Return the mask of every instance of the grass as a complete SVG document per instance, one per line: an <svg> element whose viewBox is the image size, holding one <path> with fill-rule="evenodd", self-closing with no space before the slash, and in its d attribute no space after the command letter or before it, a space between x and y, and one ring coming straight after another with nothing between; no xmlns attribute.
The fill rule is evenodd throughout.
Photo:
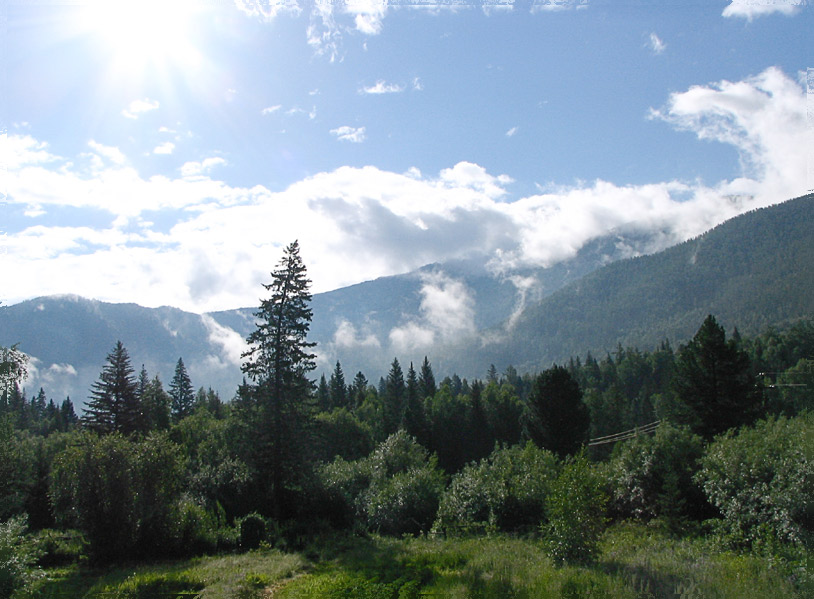
<svg viewBox="0 0 814 599"><path fill-rule="evenodd" d="M804 554L794 563L771 556L740 555L716 549L702 538L676 539L654 527L624 524L610 528L602 539L598 561L589 566L557 566L550 558L539 540L493 536L459 539L360 537L341 535L316 540L303 552L287 553L272 549L172 563L113 569L102 572L84 571L75 567L49 571L50 579L36 597L83 599L107 598L144 599L195 597L202 599L266 599L309 598L410 599L424 597L495 599L526 598L695 599L700 598L777 599L813 597Z"/></svg>

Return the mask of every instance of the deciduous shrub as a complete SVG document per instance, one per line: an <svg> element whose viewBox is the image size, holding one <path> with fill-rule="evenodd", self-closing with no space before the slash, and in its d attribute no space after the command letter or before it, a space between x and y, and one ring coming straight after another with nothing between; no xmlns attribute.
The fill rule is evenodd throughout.
<svg viewBox="0 0 814 599"><path fill-rule="evenodd" d="M692 479L700 468L699 461L704 451L703 440L686 428L663 424L652 437L641 436L616 446L608 470L611 493L611 514L617 518L634 518L646 521L658 517L663 518L671 528L678 528L685 519L699 519L709 514L709 506L700 485Z"/></svg>
<svg viewBox="0 0 814 599"><path fill-rule="evenodd" d="M546 503L548 522L542 525L542 530L548 545L551 556L556 560L565 562L586 563L593 560L597 552L599 537L605 528L607 520L606 513L607 497L604 478L595 466L591 465L582 453L566 462L560 474L551 486L551 490Z"/></svg>
<svg viewBox="0 0 814 599"><path fill-rule="evenodd" d="M12 598L18 594L30 589L32 583L40 577L40 572L35 565L38 555L34 546L25 535L25 521L23 517L18 516L0 524L0 597Z"/></svg>
<svg viewBox="0 0 814 599"><path fill-rule="evenodd" d="M334 523L349 524L358 522L371 529L388 534L416 533L430 528L445 484L444 475L438 468L436 459L404 431L398 431L390 436L376 448L369 457L350 462L338 458L321 469L319 473L326 512Z"/></svg>
<svg viewBox="0 0 814 599"><path fill-rule="evenodd" d="M773 418L758 422L754 427L741 429L738 433L731 432L715 441L701 461L702 468L698 477L711 503L719 509L722 517L718 524L725 539L734 546L747 547L757 542L776 541L797 544L810 543L814 529L814 414L808 413L793 419Z"/></svg>
<svg viewBox="0 0 814 599"><path fill-rule="evenodd" d="M541 449L530 442L525 445L497 449L488 457L479 462L468 465L459 473L455 475L442 497L434 527L436 531L452 534L489 530L515 531L536 528L545 517L545 502L552 482L557 476L559 469L558 460L551 452Z"/></svg>

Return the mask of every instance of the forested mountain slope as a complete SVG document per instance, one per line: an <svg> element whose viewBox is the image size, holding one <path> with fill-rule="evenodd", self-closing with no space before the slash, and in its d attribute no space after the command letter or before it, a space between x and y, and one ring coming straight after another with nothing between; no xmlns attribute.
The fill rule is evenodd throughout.
<svg viewBox="0 0 814 599"><path fill-rule="evenodd" d="M755 334L771 325L780 325L814 313L814 197L810 194L772 207L759 210L737 217L696 238L656 254L615 262L571 284L526 310L503 341L483 348L474 358L481 363L503 359L519 368L535 370L589 351L600 354L612 350L619 344L651 348L666 338L675 343L689 340L707 314L713 314L728 328L737 327L743 334Z"/></svg>

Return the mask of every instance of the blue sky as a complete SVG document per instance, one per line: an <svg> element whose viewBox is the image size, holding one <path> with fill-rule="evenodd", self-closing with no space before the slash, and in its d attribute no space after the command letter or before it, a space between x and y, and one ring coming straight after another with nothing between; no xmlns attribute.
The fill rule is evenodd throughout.
<svg viewBox="0 0 814 599"><path fill-rule="evenodd" d="M679 242L739 213L804 194L812 188L811 93L814 89L811 9L804 0L657 2L557 1L431 4L374 2L158 1L23 2L8 0L2 58L5 80L2 103L6 182L0 223L5 281L0 298L7 304L42 295L70 293L103 300L174 306L197 312L255 305L284 245L297 238L317 292L453 258L482 253L499 273L523 265L547 265L569 256L590 240L620 227L661 232L663 244Z"/></svg>

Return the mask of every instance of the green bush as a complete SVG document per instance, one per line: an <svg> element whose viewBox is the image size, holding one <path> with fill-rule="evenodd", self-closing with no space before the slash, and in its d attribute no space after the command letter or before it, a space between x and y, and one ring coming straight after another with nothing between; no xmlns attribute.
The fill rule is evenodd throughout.
<svg viewBox="0 0 814 599"><path fill-rule="evenodd" d="M545 501L550 489L551 482L556 478L559 468L558 460L551 452L541 449L530 442L525 446L497 449L488 457L477 463L470 464L453 477L449 486L442 496L434 529L439 532L450 533L488 530L517 531L537 527L545 517Z"/></svg>
<svg viewBox="0 0 814 599"><path fill-rule="evenodd" d="M702 439L685 428L663 424L652 437L641 436L616 446L608 467L608 475L611 491L611 512L616 519L633 518L645 521L659 517L664 519L671 528L676 529L687 519L700 519L708 514L709 506L703 491L693 478L700 468L699 461L705 451Z"/></svg>
<svg viewBox="0 0 814 599"><path fill-rule="evenodd" d="M61 525L81 529L89 539L91 556L98 561L112 561L140 556L168 555L183 549L180 545L179 507L183 477L183 460L179 448L162 435L151 436L141 441L131 441L117 434L100 437L89 432L78 437L76 442L57 455L52 471L51 498Z"/></svg>
<svg viewBox="0 0 814 599"><path fill-rule="evenodd" d="M773 418L758 422L754 427L741 429L738 433L730 432L713 443L701 461L702 469L697 476L711 503L718 508L723 517L717 524L725 540L736 547L750 547L756 543L779 542L803 545L811 541L814 530L814 414L808 413L793 419Z"/></svg>
<svg viewBox="0 0 814 599"><path fill-rule="evenodd" d="M262 516L256 513L252 513L245 516L240 520L238 525L239 531L240 547L244 549L254 549L259 547L260 543L266 540L266 521Z"/></svg>
<svg viewBox="0 0 814 599"><path fill-rule="evenodd" d="M549 548L549 553L555 560L563 562L590 563L597 555L599 538L607 522L606 513L607 497L604 478L595 467L590 464L583 453L566 461L561 473L551 485L551 491L546 504L548 521L542 525L542 530Z"/></svg>
<svg viewBox="0 0 814 599"><path fill-rule="evenodd" d="M375 449L369 457L351 462L339 458L321 468L319 472L324 515L336 524L350 525L355 522L387 534L415 533L429 529L438 507L438 503L445 484L445 478L437 466L437 461L412 437L402 430L391 435Z"/></svg>

